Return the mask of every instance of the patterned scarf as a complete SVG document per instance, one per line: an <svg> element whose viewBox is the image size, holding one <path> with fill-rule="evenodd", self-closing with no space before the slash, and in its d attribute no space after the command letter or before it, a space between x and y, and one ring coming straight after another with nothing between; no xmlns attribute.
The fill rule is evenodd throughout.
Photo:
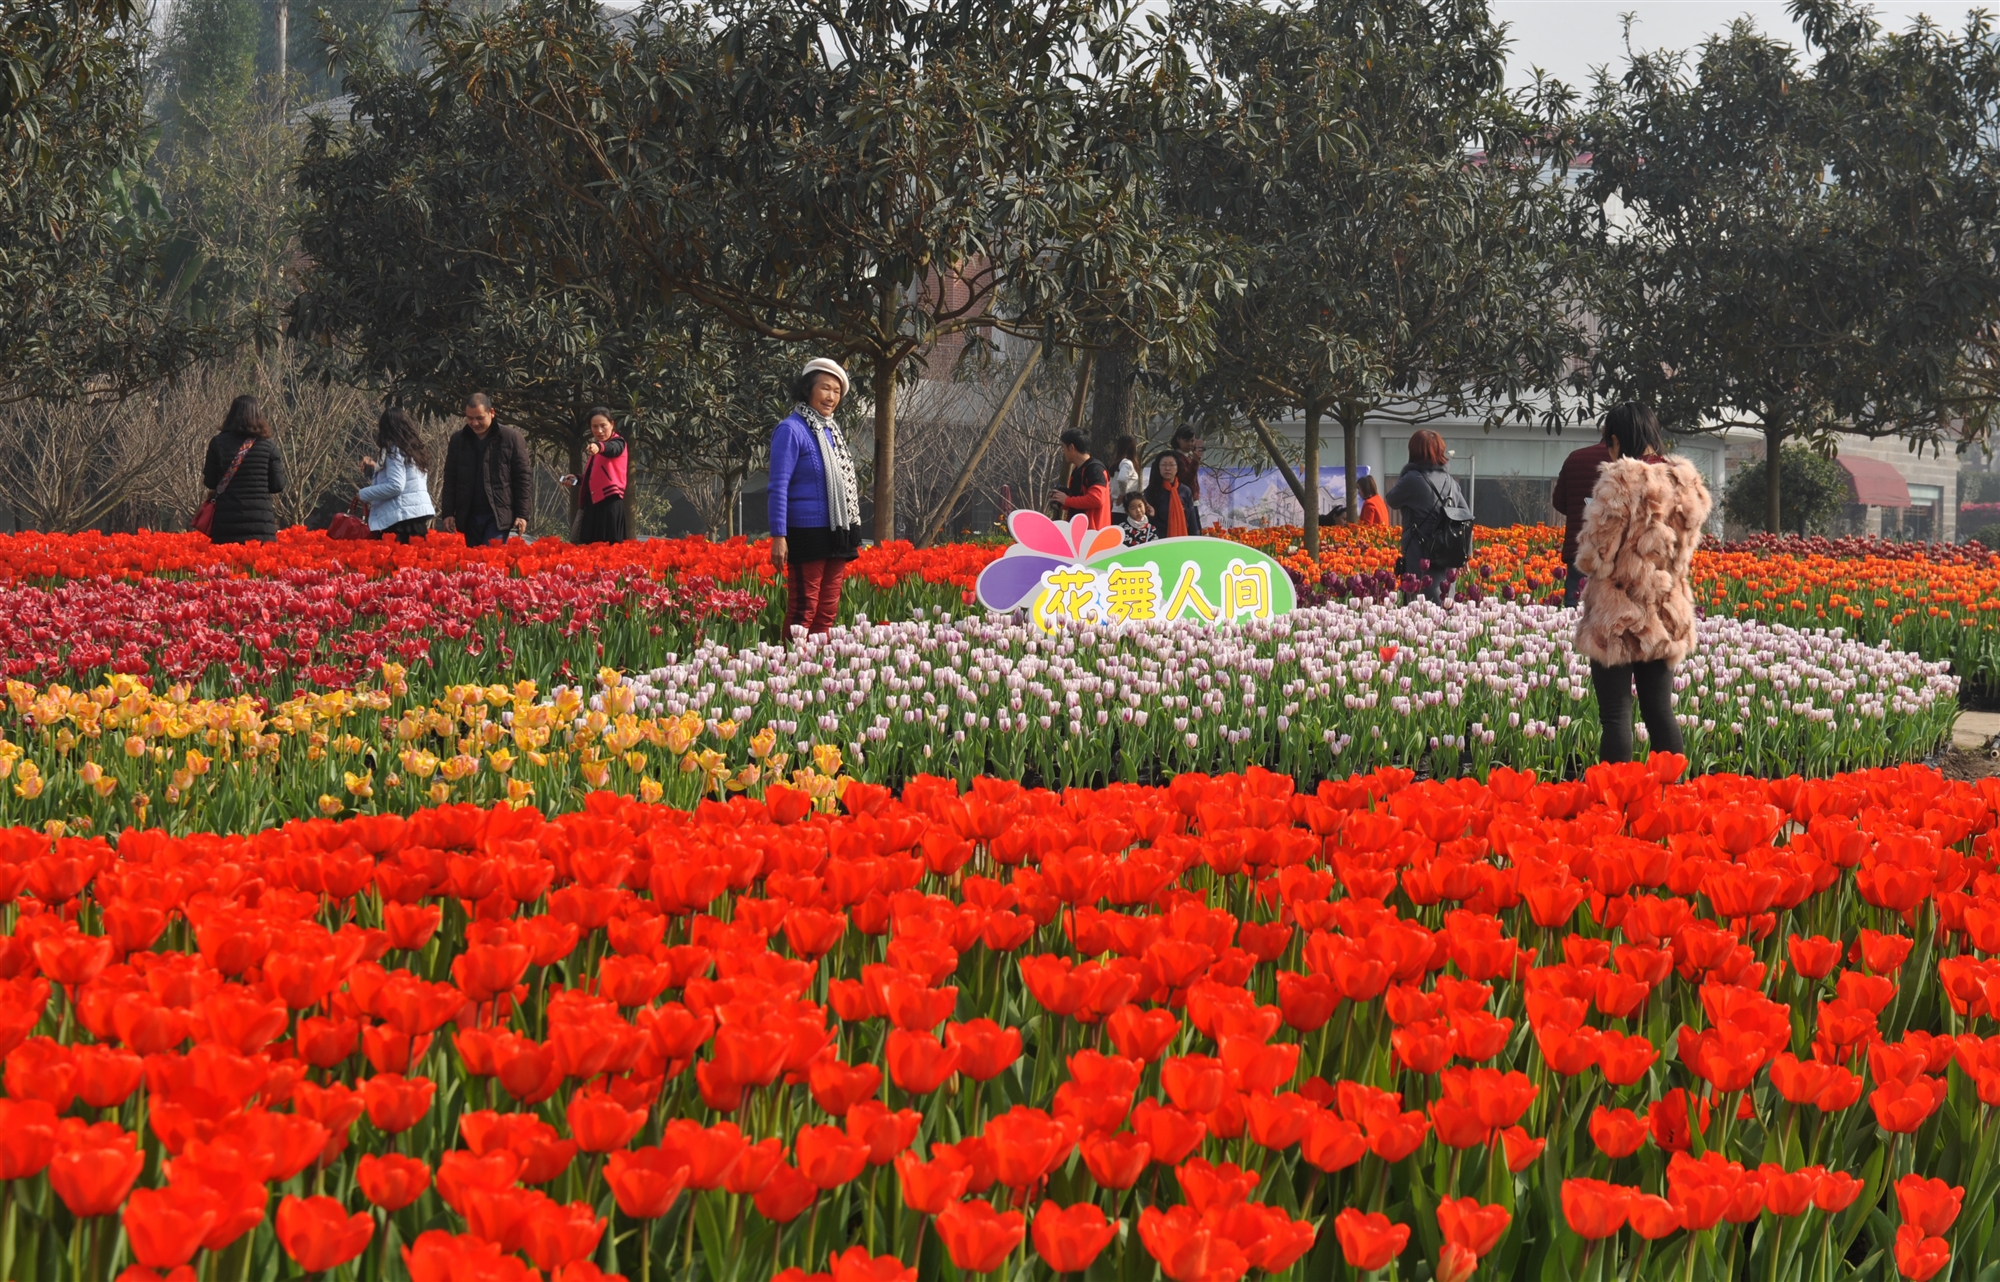
<svg viewBox="0 0 2000 1282"><path fill-rule="evenodd" d="M801 403L793 410L811 430L820 453L824 473L827 479L829 529L843 530L860 526L858 487L853 462L842 431L834 420Z"/></svg>

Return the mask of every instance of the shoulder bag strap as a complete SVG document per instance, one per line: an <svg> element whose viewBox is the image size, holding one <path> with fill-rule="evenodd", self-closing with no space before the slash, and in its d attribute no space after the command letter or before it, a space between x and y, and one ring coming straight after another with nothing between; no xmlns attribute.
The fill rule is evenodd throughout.
<svg viewBox="0 0 2000 1282"><path fill-rule="evenodd" d="M227 488L247 455L257 442L255 437L249 439L240 447L228 469L220 480L214 492L218 498Z"/></svg>

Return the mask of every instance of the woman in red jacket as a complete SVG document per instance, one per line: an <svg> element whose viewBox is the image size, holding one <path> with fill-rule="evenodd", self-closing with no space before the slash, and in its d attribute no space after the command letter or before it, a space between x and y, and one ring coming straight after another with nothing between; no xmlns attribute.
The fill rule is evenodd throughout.
<svg viewBox="0 0 2000 1282"><path fill-rule="evenodd" d="M565 478L566 482L578 487L581 511L576 542L580 544L623 542L631 539L626 501L629 456L625 439L618 435L609 409L594 406L589 417L590 442L585 447L586 460L581 476Z"/></svg>

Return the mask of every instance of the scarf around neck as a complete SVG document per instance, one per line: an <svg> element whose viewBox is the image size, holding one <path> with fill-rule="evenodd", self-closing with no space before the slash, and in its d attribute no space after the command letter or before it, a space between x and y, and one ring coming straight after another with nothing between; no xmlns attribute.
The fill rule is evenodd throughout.
<svg viewBox="0 0 2000 1282"><path fill-rule="evenodd" d="M827 488L828 525L830 529L841 530L858 527L860 523L857 482L853 462L842 431L834 420L801 403L793 410L809 428L819 451Z"/></svg>

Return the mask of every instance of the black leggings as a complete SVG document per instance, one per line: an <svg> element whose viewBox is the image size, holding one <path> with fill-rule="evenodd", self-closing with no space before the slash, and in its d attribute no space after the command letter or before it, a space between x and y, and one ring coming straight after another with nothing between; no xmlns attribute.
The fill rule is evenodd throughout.
<svg viewBox="0 0 2000 1282"><path fill-rule="evenodd" d="M1673 713L1673 673L1664 659L1606 668L1593 660L1591 664L1592 681L1599 707L1602 730L1600 757L1602 762L1628 762L1632 760L1632 702L1635 685L1641 714L1648 730L1650 751L1684 753L1684 741Z"/></svg>

